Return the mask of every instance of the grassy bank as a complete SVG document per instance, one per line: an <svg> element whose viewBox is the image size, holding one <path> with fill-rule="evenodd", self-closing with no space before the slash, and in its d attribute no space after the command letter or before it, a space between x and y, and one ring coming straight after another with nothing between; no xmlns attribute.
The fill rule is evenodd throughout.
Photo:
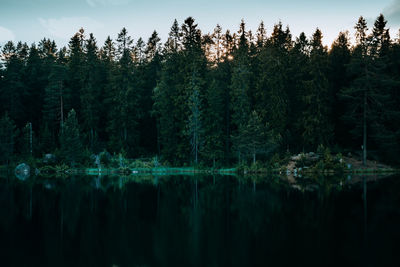
<svg viewBox="0 0 400 267"><path fill-rule="evenodd" d="M398 173L400 170L375 161L368 161L365 167L357 157L344 156L340 153L334 154L328 149L322 148L315 153L311 152L294 155L287 154L283 155L275 155L268 160L260 161L250 164L243 161L239 164L227 168L219 167L209 167L202 165L177 167L168 165L168 163L162 162L156 157L151 158L127 159L120 154L116 155L111 155L107 152L103 152L98 155L93 155L91 159L82 164L76 164L68 165L56 158L49 158L37 159L33 158L21 159L7 166L0 166L0 171L14 171L16 166L22 162L27 163L35 173L40 173L44 175L62 174L65 175L74 174L97 175L139 175L143 174L158 175L212 174L233 175L254 175L273 174L298 176L346 174L361 174Z"/></svg>

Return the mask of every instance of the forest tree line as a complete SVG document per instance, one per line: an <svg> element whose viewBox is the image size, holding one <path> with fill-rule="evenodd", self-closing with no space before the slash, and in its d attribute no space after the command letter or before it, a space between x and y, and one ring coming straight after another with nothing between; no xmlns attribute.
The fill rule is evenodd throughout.
<svg viewBox="0 0 400 267"><path fill-rule="evenodd" d="M167 40L163 45L155 30L147 42L140 38L134 41L126 29L122 29L114 41L109 36L101 47L92 34L87 35L82 28L70 39L68 47L57 48L56 43L46 38L35 44L7 42L2 48L2 65L0 76L0 158L2 162L14 155L21 156L31 154L40 158L46 153L55 153L72 162L82 160L83 155L107 150L111 153L122 153L131 158L157 155L172 164L196 163L229 165L238 161L247 161L270 157L274 153L297 153L301 151L315 151L320 144L334 151L361 151L362 144L368 144L369 157L392 163L399 163L400 137L400 41L390 37L384 16L379 15L370 31L364 18L360 17L355 27L356 32L353 45L347 32L341 32L329 48L322 44L323 33L317 28L310 38L303 33L295 38L280 22L272 27L270 35L262 22L254 34L242 21L237 32L224 31L218 24L212 34L202 34L193 18L187 18L181 26L175 19Z"/></svg>

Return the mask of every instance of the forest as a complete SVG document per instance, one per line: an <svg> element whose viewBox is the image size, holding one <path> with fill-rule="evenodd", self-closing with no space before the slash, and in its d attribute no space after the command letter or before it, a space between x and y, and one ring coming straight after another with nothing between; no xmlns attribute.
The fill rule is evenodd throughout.
<svg viewBox="0 0 400 267"><path fill-rule="evenodd" d="M0 93L0 165L26 157L42 158L44 154L52 153L68 164L83 164L91 155L106 151L112 154L121 154L128 158L158 157L172 166L203 164L208 165L231 166L239 162L265 161L283 154L316 151L321 145L336 153L351 153L377 160L395 165L400 163L400 40L390 36L385 17L381 13L370 27L362 16L355 25L355 36L351 37L348 32L340 32L330 47L322 45L323 34L318 27L310 37L302 33L296 37L280 22L268 30L262 21L255 32L248 30L243 19L237 32L222 29L218 24L210 34L203 34L192 17L188 17L181 25L174 20L166 43L162 43L155 30L147 42L141 38L133 39L124 27L114 40L109 36L103 45L97 43L95 36L81 29L71 38L67 47L58 47L54 41L44 38L36 44L7 42L1 48Z"/></svg>

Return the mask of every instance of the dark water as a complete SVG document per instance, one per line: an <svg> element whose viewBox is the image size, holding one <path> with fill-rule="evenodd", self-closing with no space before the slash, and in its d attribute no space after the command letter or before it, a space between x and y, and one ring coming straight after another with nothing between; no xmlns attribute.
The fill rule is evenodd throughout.
<svg viewBox="0 0 400 267"><path fill-rule="evenodd" d="M169 177L134 179L111 177L74 177L65 179L47 178L20 181L14 178L0 178L0 266L213 266L400 266L400 176L362 183L333 187L328 184L306 191L293 188L276 178L263 182L254 183L250 180L239 182L237 178L217 176L195 177L171 176Z"/></svg>

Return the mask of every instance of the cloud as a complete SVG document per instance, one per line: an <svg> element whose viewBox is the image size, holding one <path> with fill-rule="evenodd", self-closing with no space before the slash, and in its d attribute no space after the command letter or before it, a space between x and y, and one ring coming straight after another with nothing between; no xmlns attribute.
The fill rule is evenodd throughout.
<svg viewBox="0 0 400 267"><path fill-rule="evenodd" d="M15 40L15 36L13 32L10 30L4 27L0 26L0 44L9 41L13 41Z"/></svg>
<svg viewBox="0 0 400 267"><path fill-rule="evenodd" d="M87 3L92 7L100 6L115 5L122 5L127 4L131 2L131 0L86 0Z"/></svg>
<svg viewBox="0 0 400 267"><path fill-rule="evenodd" d="M59 19L52 19L54 18L47 19L39 18L40 23L48 32L52 36L60 39L67 40L71 38L80 28L84 29L86 33L92 33L99 32L104 26L103 24L91 18L87 17L63 17Z"/></svg>
<svg viewBox="0 0 400 267"><path fill-rule="evenodd" d="M394 0L390 5L384 8L383 13L388 21L388 22L393 24L396 25L400 25L400 0Z"/></svg>

